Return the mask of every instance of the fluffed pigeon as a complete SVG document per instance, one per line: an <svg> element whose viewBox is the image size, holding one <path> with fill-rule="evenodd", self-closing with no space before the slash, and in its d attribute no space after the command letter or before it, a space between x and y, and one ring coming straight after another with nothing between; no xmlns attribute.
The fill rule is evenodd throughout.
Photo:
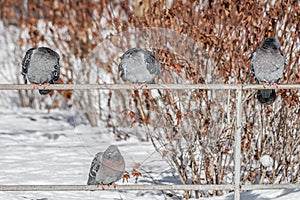
<svg viewBox="0 0 300 200"><path fill-rule="evenodd" d="M35 84L35 89L37 86L37 84L43 84L46 86L47 84L51 84L55 83L58 79L59 78L60 70L59 62L60 58L59 54L47 47L40 47L38 48L32 48L27 51L22 61L22 76L23 74L25 84L27 84L27 80L28 78L29 82ZM44 95L48 94L51 90L39 90L40 94Z"/></svg>
<svg viewBox="0 0 300 200"><path fill-rule="evenodd" d="M254 76L257 83L265 85L270 84L277 86L280 79L283 75L286 60L280 51L280 45L279 40L273 37L268 37L263 43L260 47L253 52L250 58L251 59L250 63L252 72ZM276 97L276 93L274 89L268 89L264 90L258 90L257 95L258 100L263 104L271 104L275 101Z"/></svg>
<svg viewBox="0 0 300 200"><path fill-rule="evenodd" d="M121 179L125 170L125 163L124 159L119 150L117 146L113 145L110 145L105 151L104 153L102 152L97 153L95 157L92 162L90 169L89 176L87 184L90 185L108 185L112 184Z"/></svg>
<svg viewBox="0 0 300 200"><path fill-rule="evenodd" d="M120 64L119 65L119 72L121 77L124 82L128 81L132 83L147 83L151 84L155 83L155 77L160 75L159 63L155 57L151 52L147 50L143 50L139 48L133 48L128 50L122 55Z"/></svg>

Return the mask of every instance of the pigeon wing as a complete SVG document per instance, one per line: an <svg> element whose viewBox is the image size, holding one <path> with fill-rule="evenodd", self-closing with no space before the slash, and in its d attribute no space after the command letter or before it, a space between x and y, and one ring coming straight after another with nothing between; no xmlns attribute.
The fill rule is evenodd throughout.
<svg viewBox="0 0 300 200"><path fill-rule="evenodd" d="M159 70L158 63L156 59L152 53L151 53L146 57L146 61L147 69L150 73L151 74L155 75L155 74L159 75L160 71Z"/></svg>
<svg viewBox="0 0 300 200"><path fill-rule="evenodd" d="M35 49L36 48L32 48L28 50L25 55L22 61L22 71L21 73L23 76L25 84L27 84L27 80L26 76L28 71L29 65L31 58L31 56L33 52Z"/></svg>
<svg viewBox="0 0 300 200"><path fill-rule="evenodd" d="M118 67L120 77L121 77L123 81L127 80L125 78L125 70L122 63L120 63Z"/></svg>
<svg viewBox="0 0 300 200"><path fill-rule="evenodd" d="M255 76L255 72L254 67L252 60L255 55L256 51L256 49L250 56L250 65L252 74Z"/></svg>
<svg viewBox="0 0 300 200"><path fill-rule="evenodd" d="M100 169L102 161L103 152L99 152L99 154L98 152L92 162L90 169L89 176L87 184L90 185L98 184L96 180L96 175Z"/></svg>
<svg viewBox="0 0 300 200"><path fill-rule="evenodd" d="M52 73L52 80L49 82L53 84L54 82L58 81L60 74L60 67L58 63L54 66L54 71Z"/></svg>

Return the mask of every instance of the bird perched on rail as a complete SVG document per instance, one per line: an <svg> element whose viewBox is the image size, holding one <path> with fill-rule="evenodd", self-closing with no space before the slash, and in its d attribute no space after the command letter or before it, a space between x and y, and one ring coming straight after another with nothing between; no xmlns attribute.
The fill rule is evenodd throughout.
<svg viewBox="0 0 300 200"><path fill-rule="evenodd" d="M25 84L27 84L27 80L28 78L29 82L34 84L34 89L38 88L38 85L44 84L44 89L48 84L53 84L58 80L60 72L60 68L59 63L60 57L58 53L47 47L40 47L38 48L32 48L28 50L27 51L22 61L22 73L24 80ZM48 94L51 90L39 90L40 94L44 95Z"/></svg>
<svg viewBox="0 0 300 200"><path fill-rule="evenodd" d="M113 184L122 178L123 175L125 170L125 163L124 159L119 150L117 146L113 145L111 145L103 152L98 152L92 162L90 169L89 176L87 184L90 185L109 185Z"/></svg>
<svg viewBox="0 0 300 200"><path fill-rule="evenodd" d="M128 50L122 55L120 64L119 65L119 73L123 81L128 81L132 83L153 84L155 83L155 78L160 76L160 71L159 64L157 60L154 55L149 51L147 50L143 50L139 48L133 48Z"/></svg>
<svg viewBox="0 0 300 200"><path fill-rule="evenodd" d="M266 38L262 45L251 54L250 60L251 70L255 78L256 82L265 86L268 85L273 85L277 87L278 82L283 75L284 70L286 62L285 58L280 51L280 44L277 38L271 37ZM258 90L257 95L258 100L263 104L267 104L268 105L274 102L276 98L276 94L275 89L264 89L262 90Z"/></svg>

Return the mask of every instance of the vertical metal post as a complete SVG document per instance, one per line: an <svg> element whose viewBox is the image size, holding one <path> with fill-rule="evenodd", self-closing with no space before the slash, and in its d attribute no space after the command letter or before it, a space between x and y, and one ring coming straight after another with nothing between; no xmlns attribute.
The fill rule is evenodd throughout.
<svg viewBox="0 0 300 200"><path fill-rule="evenodd" d="M234 199L236 200L240 200L240 171L241 165L240 167L241 153L241 138L242 118L242 86L236 91L237 95L236 114L236 122L235 141L235 153L234 157L235 163L234 172L235 170L234 177Z"/></svg>

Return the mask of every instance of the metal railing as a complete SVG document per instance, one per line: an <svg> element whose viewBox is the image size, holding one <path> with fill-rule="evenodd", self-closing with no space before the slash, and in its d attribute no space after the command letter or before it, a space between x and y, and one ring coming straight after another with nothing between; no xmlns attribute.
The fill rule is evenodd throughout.
<svg viewBox="0 0 300 200"><path fill-rule="evenodd" d="M245 190L279 189L300 189L300 184L281 184L273 185L275 184L265 185L260 184L254 185L240 185L241 153L241 140L242 118L242 94L243 90L255 89L274 89L274 86L268 86L266 88L262 85L225 84L150 84L146 86L138 88L139 89L161 89L180 90L193 89L216 90L236 90L237 96L236 129L235 135L234 164L235 162L234 173L234 184L230 185L142 185L138 184L134 185L103 186L105 190L234 190L234 200L240 200L240 191ZM98 187L94 185L0 185L0 191L97 191L103 191L102 187ZM126 84L54 84L46 87L46 89L61 90L92 90L96 89L103 90L122 90L137 89L134 85ZM33 85L4 84L0 84L0 90L28 90L33 89ZM277 89L300 89L300 84L287 84L285 85L278 85ZM38 89L45 89L44 86L39 86Z"/></svg>
<svg viewBox="0 0 300 200"><path fill-rule="evenodd" d="M266 88L262 85L258 85L254 84L250 85L238 84L149 84L144 87L139 87L138 89L166 89L176 90L193 89L216 90L237 90L260 89L269 89L276 88L273 86L267 86ZM137 89L136 86L129 84L53 84L46 87L46 89L61 90L92 90L96 89L105 90L122 90ZM30 90L34 89L32 84L0 84L0 90ZM300 84L285 84L283 85L278 85L276 89L300 89ZM45 89L43 85L39 85L37 89Z"/></svg>

